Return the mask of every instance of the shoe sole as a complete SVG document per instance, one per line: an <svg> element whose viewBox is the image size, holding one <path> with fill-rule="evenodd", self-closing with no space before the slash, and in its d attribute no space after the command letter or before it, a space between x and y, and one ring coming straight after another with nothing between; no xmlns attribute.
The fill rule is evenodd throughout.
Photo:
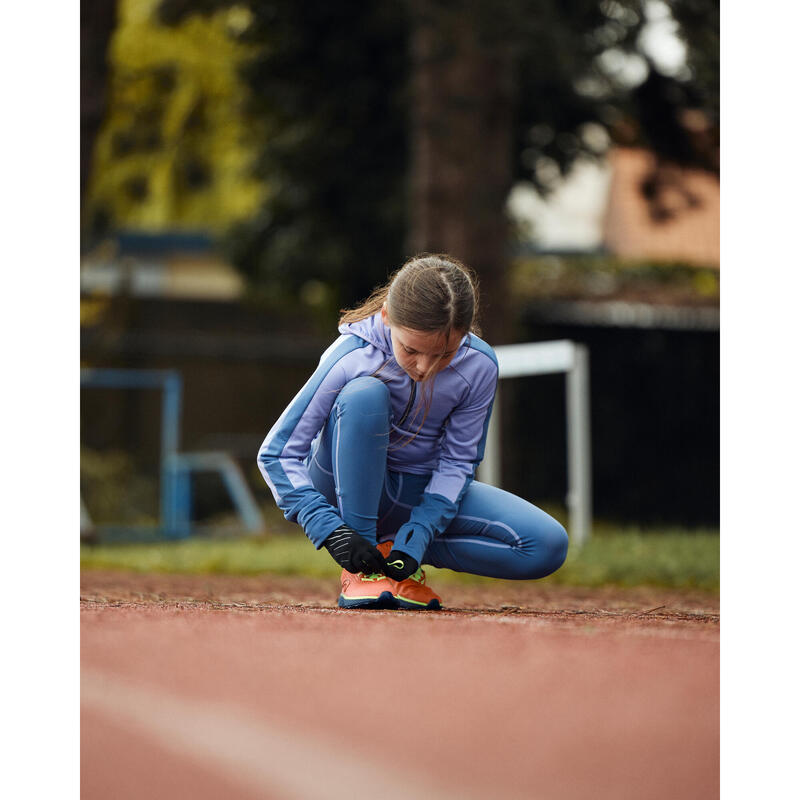
<svg viewBox="0 0 800 800"><path fill-rule="evenodd" d="M426 604L421 603L404 599L404 598L395 596L394 599L397 608L409 610L441 610L441 605L438 599L433 599Z"/></svg>
<svg viewBox="0 0 800 800"><path fill-rule="evenodd" d="M359 598L347 598L343 595L339 596L338 603L339 607L347 609L393 609L397 608L394 596L387 590L381 593L377 598L373 597Z"/></svg>

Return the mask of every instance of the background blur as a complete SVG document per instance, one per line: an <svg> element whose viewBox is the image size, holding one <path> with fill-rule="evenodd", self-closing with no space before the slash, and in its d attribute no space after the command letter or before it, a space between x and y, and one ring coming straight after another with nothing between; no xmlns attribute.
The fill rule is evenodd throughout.
<svg viewBox="0 0 800 800"><path fill-rule="evenodd" d="M84 0L81 5L81 366L178 370L183 380L181 451L225 451L238 463L264 511L274 506L254 463L258 445L334 337L338 309L357 302L414 252L450 251L478 271L483 291L483 336L492 344L568 338L589 346L591 371L594 513L598 519L646 525L718 526L719 511L719 8L714 0L474 0L470 2L224 2L213 0ZM94 523L156 523L159 499L160 398L151 390L84 388L81 398L81 494ZM563 375L506 381L503 393L503 486L559 514L567 488ZM193 516L199 520L223 519L232 509L219 474L195 475Z"/></svg>

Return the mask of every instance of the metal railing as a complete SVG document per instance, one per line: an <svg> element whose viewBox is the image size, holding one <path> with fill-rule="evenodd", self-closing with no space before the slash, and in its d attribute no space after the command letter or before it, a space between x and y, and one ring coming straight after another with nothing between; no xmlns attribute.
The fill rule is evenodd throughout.
<svg viewBox="0 0 800 800"><path fill-rule="evenodd" d="M571 540L579 547L590 537L592 520L589 361L588 347L568 340L508 345L493 348L498 358L499 379L557 373L566 373L566 408L568 483L566 503L569 516L568 529ZM481 481L501 488L501 452L500 385L499 383L488 433L483 462L478 473Z"/></svg>
<svg viewBox="0 0 800 800"><path fill-rule="evenodd" d="M209 471L218 473L222 479L244 530L256 534L264 530L263 518L241 471L229 454L221 451L188 453L179 451L182 409L182 378L176 370L103 369L83 368L80 374L81 387L124 389L154 389L162 391L160 459L160 504L158 525L155 530L147 529L150 534L170 538L182 538L190 535L198 528L191 517L191 477L193 472ZM93 525L90 514L81 498L81 523L82 535L91 529L99 535L111 538L127 538L143 532L143 526L123 525Z"/></svg>

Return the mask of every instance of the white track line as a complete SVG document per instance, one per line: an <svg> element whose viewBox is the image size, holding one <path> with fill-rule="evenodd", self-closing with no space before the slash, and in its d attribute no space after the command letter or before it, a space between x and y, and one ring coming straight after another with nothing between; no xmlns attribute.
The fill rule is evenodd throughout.
<svg viewBox="0 0 800 800"><path fill-rule="evenodd" d="M398 764L389 762L390 750L367 763L348 749L346 741L341 744L243 715L232 707L217 703L179 698L162 690L136 685L102 673L81 668L81 704L115 721L136 729L163 748L176 754L200 759L230 780L241 784L256 792L280 793L282 797L300 800L322 800L348 793L356 785L368 787L383 800L407 800L412 786L414 796L442 800L477 797L459 786L445 787L429 776L410 773L402 776L402 785L396 784ZM375 735L374 746L391 748L390 739L381 745L382 736ZM90 768L91 754L84 753L85 768Z"/></svg>

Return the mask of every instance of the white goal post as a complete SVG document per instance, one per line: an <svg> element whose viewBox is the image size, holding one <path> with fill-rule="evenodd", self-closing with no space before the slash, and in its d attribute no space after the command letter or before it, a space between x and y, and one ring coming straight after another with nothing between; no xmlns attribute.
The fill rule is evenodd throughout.
<svg viewBox="0 0 800 800"><path fill-rule="evenodd" d="M566 340L498 346L494 348L499 363L499 379L566 372L566 412L568 487L566 503L569 516L568 531L573 544L579 547L590 537L592 518L591 491L590 399L589 385L589 358L587 346ZM501 487L501 423L499 409L500 386L499 382L488 432L483 463L479 466L478 477L482 482Z"/></svg>

